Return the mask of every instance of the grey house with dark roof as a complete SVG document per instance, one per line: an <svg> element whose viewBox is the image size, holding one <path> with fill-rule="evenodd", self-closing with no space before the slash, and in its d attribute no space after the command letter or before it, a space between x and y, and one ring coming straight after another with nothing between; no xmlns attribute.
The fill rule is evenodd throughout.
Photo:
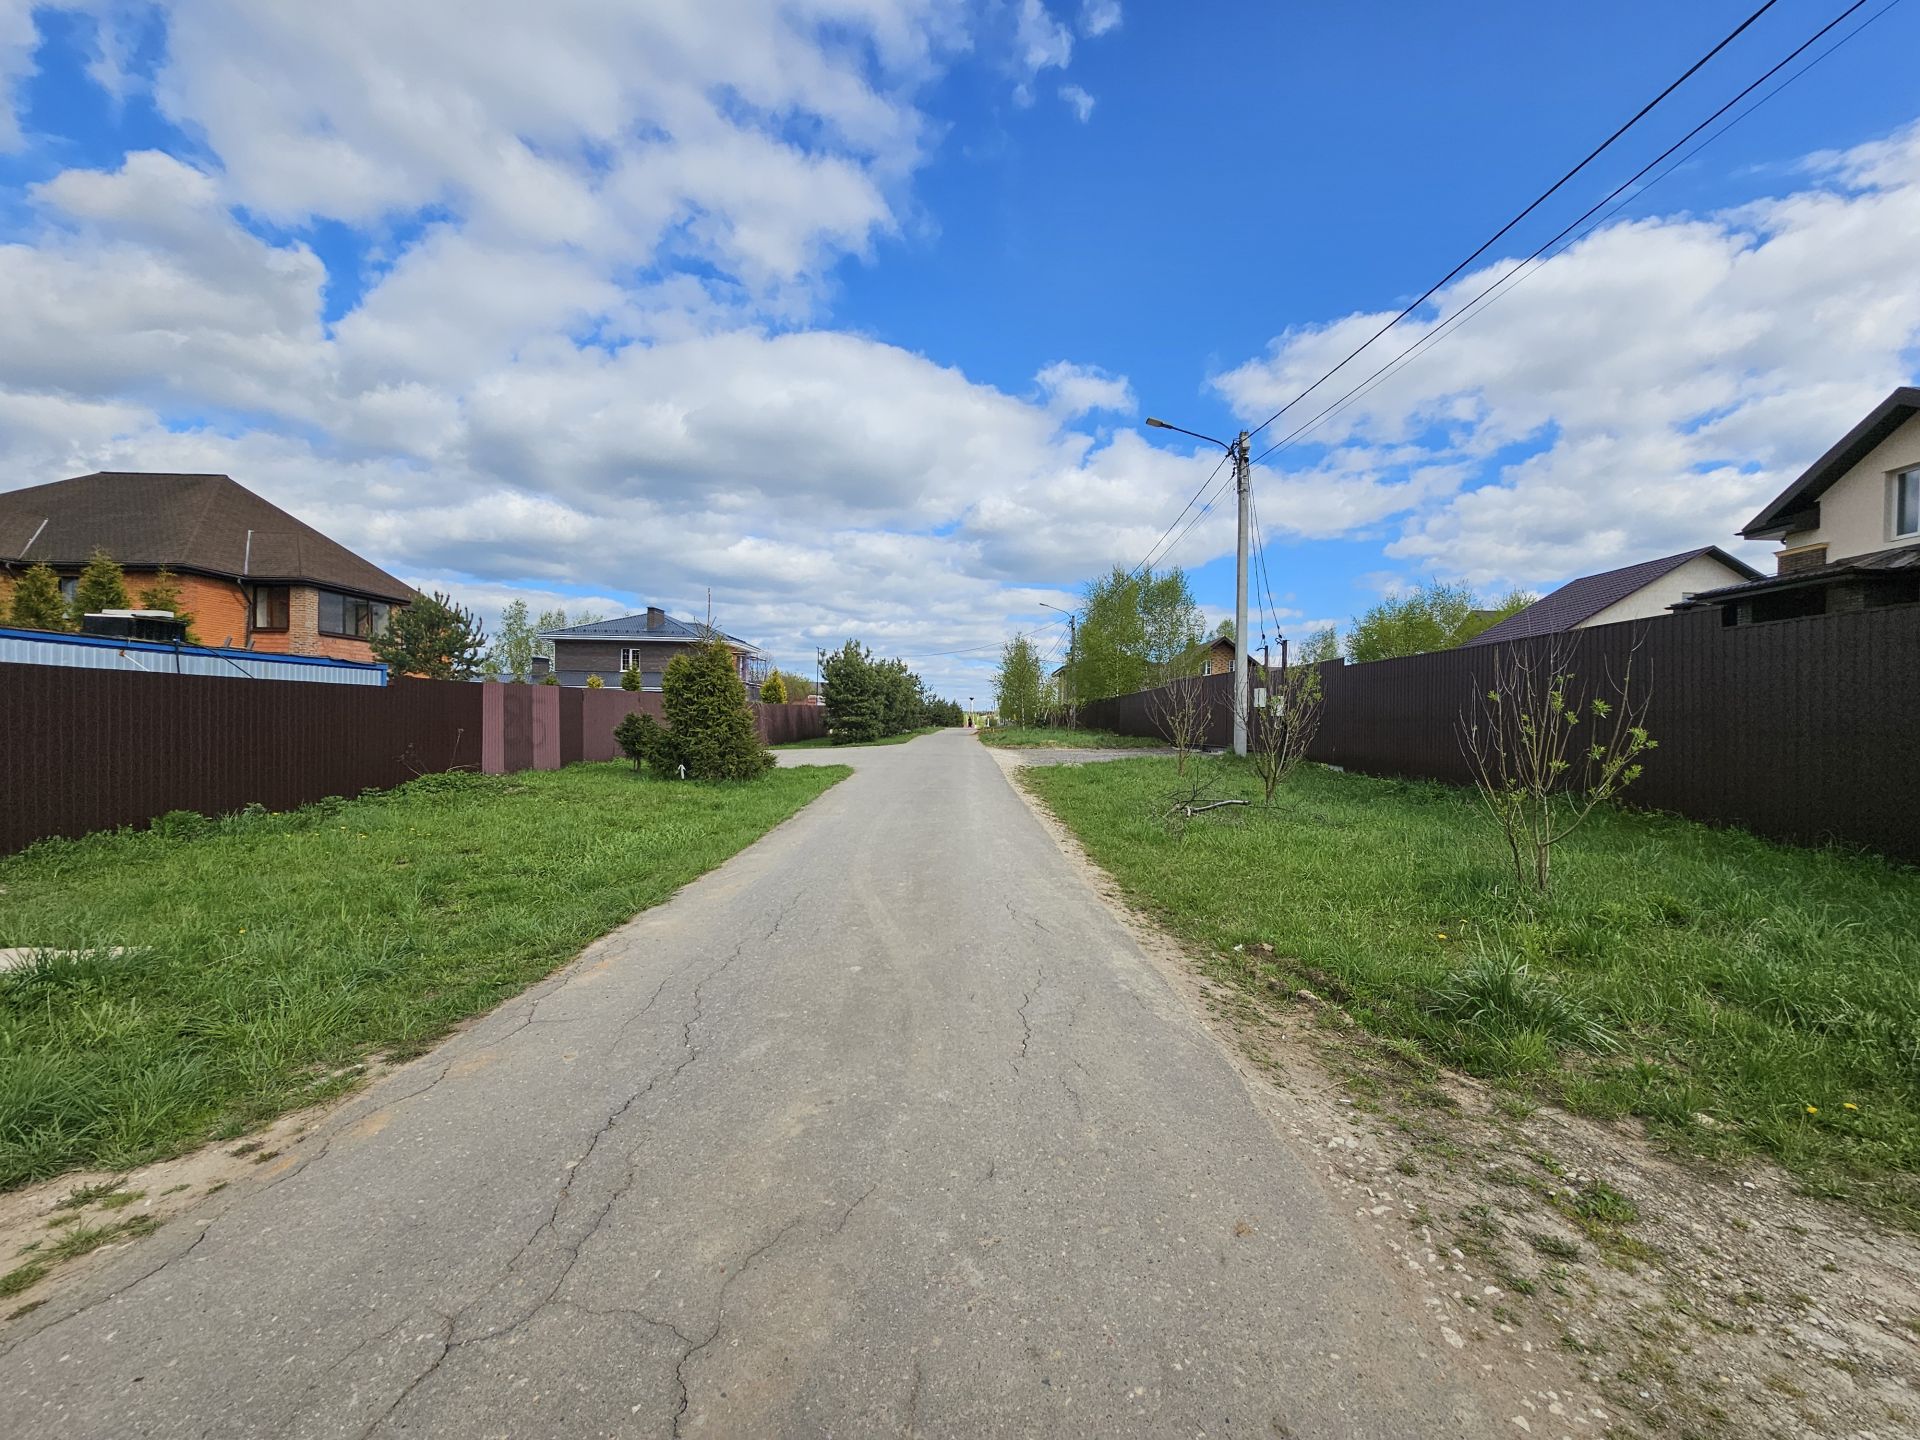
<svg viewBox="0 0 1920 1440"><path fill-rule="evenodd" d="M1758 578L1758 571L1717 547L1709 546L1573 580L1465 642L1471 646L1561 633L1580 628L1659 616L1701 591Z"/></svg>
<svg viewBox="0 0 1920 1440"><path fill-rule="evenodd" d="M1920 602L1920 387L1897 388L1767 505L1742 531L1744 538L1778 540L1775 575L1708 590L1693 597L1692 604L1718 607L1726 624L1748 624Z"/></svg>
<svg viewBox="0 0 1920 1440"><path fill-rule="evenodd" d="M563 686L586 687L590 675L598 675L606 686L617 686L627 669L639 670L643 690L659 691L665 669L674 656L707 636L707 630L699 624L674 618L658 607L650 607L643 613L538 633L540 640L550 642L554 650L552 672ZM750 642L715 631L733 653L740 677L753 693L771 669L768 655Z"/></svg>
<svg viewBox="0 0 1920 1440"><path fill-rule="evenodd" d="M134 598L164 569L177 578L182 610L192 616L198 637L210 644L359 661L372 659L367 640L385 626L392 607L408 604L415 594L407 584L223 474L102 472L0 493L0 591L29 566L45 563L69 589L95 549L105 550L123 569Z"/></svg>

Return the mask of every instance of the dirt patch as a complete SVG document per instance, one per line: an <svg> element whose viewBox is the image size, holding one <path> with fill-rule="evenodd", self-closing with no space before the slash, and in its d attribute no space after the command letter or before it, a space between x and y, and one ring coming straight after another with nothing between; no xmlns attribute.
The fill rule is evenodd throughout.
<svg viewBox="0 0 1920 1440"><path fill-rule="evenodd" d="M125 1172L77 1171L0 1194L0 1276L19 1276L0 1298L0 1336L5 1334L8 1322L32 1313L63 1287L89 1272L109 1255L222 1192L237 1181L270 1179L300 1162L303 1146L337 1108L351 1100L361 1087L395 1067L376 1060L355 1067L354 1091L328 1104L286 1114L259 1132L212 1142L192 1152ZM73 1234L100 1234L102 1242L78 1254L63 1253L63 1237Z"/></svg>
<svg viewBox="0 0 1920 1440"><path fill-rule="evenodd" d="M1314 1170L1428 1317L1435 1336L1516 1398L1516 1434L1847 1436L1870 1440L1920 1433L1920 1243L1847 1207L1802 1193L1791 1176L1760 1161L1726 1169L1665 1151L1636 1123L1595 1123L1431 1066L1407 1050L1375 1040L1347 1018L1335 995L1279 988L1264 978L1260 954L1197 955L1134 909L1050 812L1017 782L1024 756L999 752L1015 789L1230 1055L1284 1138L1319 1160Z"/></svg>

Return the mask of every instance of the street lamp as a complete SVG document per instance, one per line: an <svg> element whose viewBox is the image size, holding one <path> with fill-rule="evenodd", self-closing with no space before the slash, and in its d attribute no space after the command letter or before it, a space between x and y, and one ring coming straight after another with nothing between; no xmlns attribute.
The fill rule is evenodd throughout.
<svg viewBox="0 0 1920 1440"><path fill-rule="evenodd" d="M1235 681L1233 687L1233 748L1236 755L1244 757L1247 752L1249 658L1247 646L1247 591L1250 476L1248 433L1242 430L1232 443L1149 416L1145 422L1148 427L1168 430L1187 435L1222 448L1233 462L1237 505L1235 637Z"/></svg>

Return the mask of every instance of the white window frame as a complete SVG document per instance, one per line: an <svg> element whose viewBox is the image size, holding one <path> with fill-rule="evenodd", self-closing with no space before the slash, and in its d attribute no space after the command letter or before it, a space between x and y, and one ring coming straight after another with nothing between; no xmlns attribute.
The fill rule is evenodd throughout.
<svg viewBox="0 0 1920 1440"><path fill-rule="evenodd" d="M628 670L641 668L641 659L642 651L641 647L623 647L621 651L621 664L620 668L622 675Z"/></svg>
<svg viewBox="0 0 1920 1440"><path fill-rule="evenodd" d="M1920 466L1913 466L1893 472L1890 477L1889 528L1893 539L1906 539L1920 537ZM1903 530L1900 526L1902 490L1910 486L1914 489L1913 516L1914 526Z"/></svg>

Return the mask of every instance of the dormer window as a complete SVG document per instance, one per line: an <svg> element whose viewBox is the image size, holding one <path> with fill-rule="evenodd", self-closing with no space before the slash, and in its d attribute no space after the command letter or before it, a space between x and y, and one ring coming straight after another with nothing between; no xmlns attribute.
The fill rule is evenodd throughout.
<svg viewBox="0 0 1920 1440"><path fill-rule="evenodd" d="M1920 536L1920 466L1897 473L1892 477L1894 532L1895 538L1908 538Z"/></svg>

